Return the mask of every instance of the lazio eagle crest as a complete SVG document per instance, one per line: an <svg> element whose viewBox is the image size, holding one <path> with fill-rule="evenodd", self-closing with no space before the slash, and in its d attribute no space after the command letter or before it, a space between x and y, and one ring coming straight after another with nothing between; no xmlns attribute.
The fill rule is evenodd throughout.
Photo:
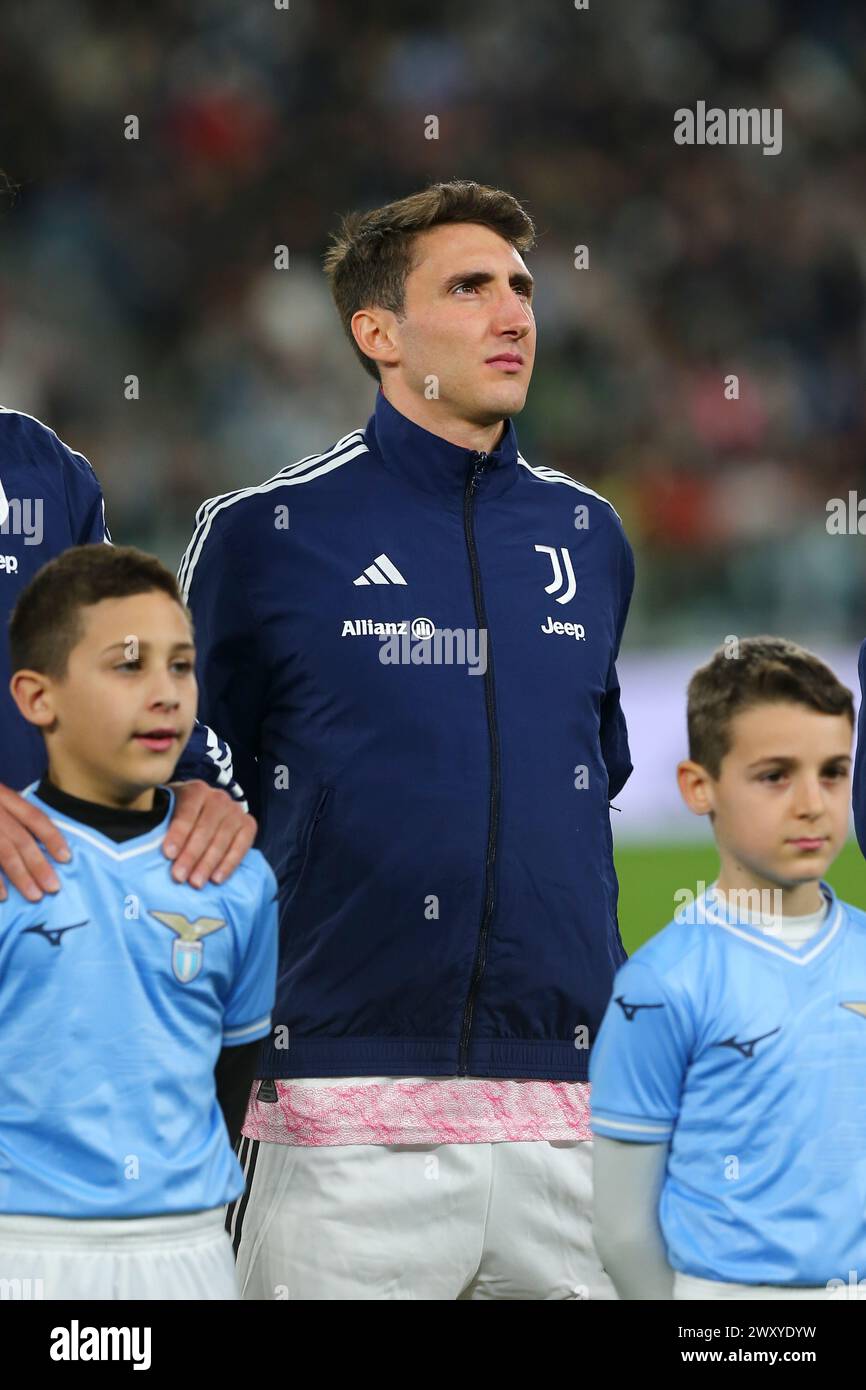
<svg viewBox="0 0 866 1390"><path fill-rule="evenodd" d="M190 983L199 974L203 963L203 946L201 938L224 927L227 922L223 919L200 917L193 922L181 913L148 910L150 914L176 934L172 946L172 970L180 984Z"/></svg>

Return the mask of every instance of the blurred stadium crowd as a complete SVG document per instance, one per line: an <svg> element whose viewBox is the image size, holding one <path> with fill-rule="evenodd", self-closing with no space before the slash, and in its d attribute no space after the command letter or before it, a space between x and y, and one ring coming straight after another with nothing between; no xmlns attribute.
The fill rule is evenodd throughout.
<svg viewBox="0 0 866 1390"><path fill-rule="evenodd" d="M340 211L377 205L437 179L472 178L512 190L535 218L540 244L528 261L536 278L539 343L534 382L517 430L526 457L567 471L615 501L638 553L639 579L628 642L721 641L736 613L739 631L852 640L863 638L866 549L862 536L827 536L826 500L866 489L864 281L866 277L866 10L840 0L591 0L587 12L566 3L346 3L294 0L282 11L269 0L31 0L4 5L0 163L8 183L0 212L0 402L37 415L91 459L105 487L109 523L117 540L144 545L175 566L203 497L261 479L367 421L374 393L344 339L319 265ZM673 111L696 104L783 108L783 150L676 146ZM289 247L290 270L274 269L274 246ZM727 374L739 375L740 400L724 399ZM574 269L575 245L589 246L589 270ZM140 399L125 399L124 378L138 376ZM439 117L439 140L424 139L427 115ZM139 117L139 139L123 138L127 115Z"/></svg>

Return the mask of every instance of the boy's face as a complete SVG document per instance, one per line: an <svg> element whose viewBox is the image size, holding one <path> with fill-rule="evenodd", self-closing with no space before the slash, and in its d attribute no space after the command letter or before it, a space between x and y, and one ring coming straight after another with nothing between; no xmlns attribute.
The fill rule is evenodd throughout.
<svg viewBox="0 0 866 1390"><path fill-rule="evenodd" d="M194 652L188 620L180 606L162 591L156 590L128 597L104 600L81 610L83 634L70 654L66 674L58 681L43 677L43 692L28 709L31 719L36 711L47 738L52 768L62 775L67 789L87 798L111 788L150 788L169 780L193 727L197 706L197 686L194 671Z"/></svg>
<svg viewBox="0 0 866 1390"><path fill-rule="evenodd" d="M715 812L714 826L723 868L752 874L784 888L822 877L845 843L849 820L852 726L846 715L828 715L791 701L761 704L734 715L731 726L732 745L721 764L717 781L706 774L705 793L709 803L704 809Z"/></svg>

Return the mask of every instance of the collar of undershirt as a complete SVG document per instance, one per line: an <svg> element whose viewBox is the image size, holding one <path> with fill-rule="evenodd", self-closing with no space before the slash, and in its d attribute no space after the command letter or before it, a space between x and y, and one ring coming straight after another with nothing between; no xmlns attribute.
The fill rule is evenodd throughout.
<svg viewBox="0 0 866 1390"><path fill-rule="evenodd" d="M164 786L155 788L153 809L146 811L111 807L74 796L55 786L45 774L35 790L39 799L63 815L87 825L118 843L123 842L143 834L159 825L165 817L170 801L170 794Z"/></svg>

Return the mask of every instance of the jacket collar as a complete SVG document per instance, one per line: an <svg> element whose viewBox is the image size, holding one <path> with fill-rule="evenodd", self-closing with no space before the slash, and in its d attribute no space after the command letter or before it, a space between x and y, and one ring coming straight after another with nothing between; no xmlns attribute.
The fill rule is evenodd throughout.
<svg viewBox="0 0 866 1390"><path fill-rule="evenodd" d="M413 485L446 500L462 502L468 482L478 455L475 451L455 445L411 421L390 404L380 386L377 394L374 413L368 422L365 433L367 444L380 458L385 467ZM495 449L487 454L476 488L477 499L499 495L516 481L518 465L516 433L511 418L505 418L503 433Z"/></svg>

